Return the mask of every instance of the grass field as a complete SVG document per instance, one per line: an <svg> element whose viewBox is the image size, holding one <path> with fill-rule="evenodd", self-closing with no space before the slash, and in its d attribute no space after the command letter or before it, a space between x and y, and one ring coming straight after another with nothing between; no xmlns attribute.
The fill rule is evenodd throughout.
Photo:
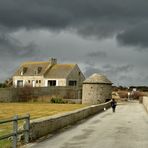
<svg viewBox="0 0 148 148"><path fill-rule="evenodd" d="M31 119L38 118L45 116L48 116L53 115L59 113L75 110L81 108L85 106L86 105L78 104L57 104L41 103L0 103L0 120L3 119L10 118L17 114L18 115L27 115L25 114L29 113L31 117Z"/></svg>
<svg viewBox="0 0 148 148"><path fill-rule="evenodd" d="M85 105L79 104L58 104L40 103L0 103L0 120L3 120L11 118L15 115L23 116L27 114L30 114L30 118L33 119L34 119L42 117L49 116L56 114L70 111L85 107ZM10 125L10 123L8 124L0 125L0 136L7 133L11 132L12 126L12 122ZM4 148L9 147L10 143L11 142L4 141L0 141L0 148Z"/></svg>

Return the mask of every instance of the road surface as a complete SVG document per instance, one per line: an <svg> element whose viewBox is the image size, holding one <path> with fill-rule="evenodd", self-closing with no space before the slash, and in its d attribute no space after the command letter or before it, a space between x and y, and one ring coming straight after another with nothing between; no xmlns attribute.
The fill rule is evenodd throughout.
<svg viewBox="0 0 148 148"><path fill-rule="evenodd" d="M148 115L144 109L143 105L138 103L129 102L123 105L118 105L115 114L114 112L113 114L111 109L109 109L100 114L98 114L81 123L77 125L67 129L55 135L51 136L47 139L42 142L37 143L33 143L26 146L28 148L148 148Z"/></svg>

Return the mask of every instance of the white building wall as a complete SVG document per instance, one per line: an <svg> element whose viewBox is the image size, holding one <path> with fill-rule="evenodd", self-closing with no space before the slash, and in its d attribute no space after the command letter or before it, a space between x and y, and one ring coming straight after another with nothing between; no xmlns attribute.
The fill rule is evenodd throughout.
<svg viewBox="0 0 148 148"><path fill-rule="evenodd" d="M66 86L66 79L58 79L58 86Z"/></svg>
<svg viewBox="0 0 148 148"><path fill-rule="evenodd" d="M23 82L23 86L28 85L36 87L45 87L44 80L43 76L14 76L13 79L13 86L16 87L17 87L17 82L18 80L22 80ZM41 83L39 83L40 80ZM30 84L29 82L30 80Z"/></svg>

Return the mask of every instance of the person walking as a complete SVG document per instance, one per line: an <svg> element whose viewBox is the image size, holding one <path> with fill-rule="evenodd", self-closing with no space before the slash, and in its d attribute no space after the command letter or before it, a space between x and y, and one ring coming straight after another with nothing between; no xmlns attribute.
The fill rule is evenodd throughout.
<svg viewBox="0 0 148 148"><path fill-rule="evenodd" d="M111 104L112 110L114 113L117 105L117 101L116 103L115 99L112 99Z"/></svg>

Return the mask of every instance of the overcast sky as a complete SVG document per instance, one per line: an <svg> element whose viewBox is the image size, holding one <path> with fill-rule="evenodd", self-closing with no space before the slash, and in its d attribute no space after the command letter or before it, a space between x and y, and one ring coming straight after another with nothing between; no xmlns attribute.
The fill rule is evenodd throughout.
<svg viewBox="0 0 148 148"><path fill-rule="evenodd" d="M130 86L133 85L148 85L148 0L0 0L0 78L0 82L2 82L13 75L13 74L22 62L27 61L47 61L49 57L57 58L58 63L77 63L87 79L87 77L94 73L100 73L105 75L116 85Z"/></svg>

